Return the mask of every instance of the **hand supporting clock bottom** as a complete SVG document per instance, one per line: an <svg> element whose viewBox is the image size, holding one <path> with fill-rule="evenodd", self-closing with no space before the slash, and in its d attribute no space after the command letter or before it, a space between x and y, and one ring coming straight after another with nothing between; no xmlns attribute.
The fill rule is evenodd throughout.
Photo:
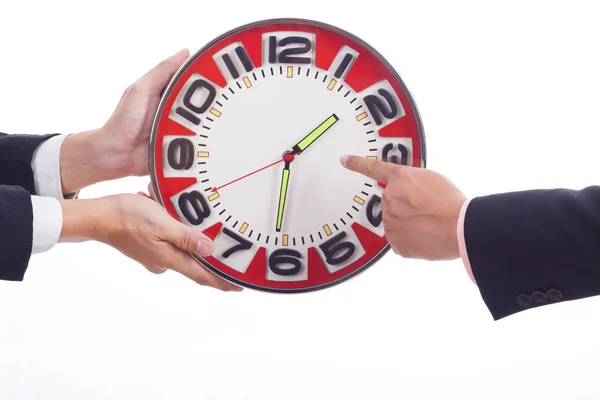
<svg viewBox="0 0 600 400"><path fill-rule="evenodd" d="M212 241L201 233L188 227L172 218L160 205L151 199L142 195L124 194L96 199L60 200L63 211L63 225L59 242L80 242L88 240L94 240L110 245L127 256L137 261L153 273L162 273L169 269L174 270L201 285L213 287L225 291L241 291L242 289L216 276L199 265L187 252L207 257L212 252L213 246Z"/></svg>

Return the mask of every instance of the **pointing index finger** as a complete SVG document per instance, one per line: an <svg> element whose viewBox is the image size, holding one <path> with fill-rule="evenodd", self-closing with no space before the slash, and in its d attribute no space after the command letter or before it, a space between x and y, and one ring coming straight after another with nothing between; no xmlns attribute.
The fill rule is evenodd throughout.
<svg viewBox="0 0 600 400"><path fill-rule="evenodd" d="M390 177L392 173L398 166L394 164L385 162L379 160L356 156L343 156L340 160L341 164L346 168L352 171L360 173L375 180L380 183L387 185Z"/></svg>

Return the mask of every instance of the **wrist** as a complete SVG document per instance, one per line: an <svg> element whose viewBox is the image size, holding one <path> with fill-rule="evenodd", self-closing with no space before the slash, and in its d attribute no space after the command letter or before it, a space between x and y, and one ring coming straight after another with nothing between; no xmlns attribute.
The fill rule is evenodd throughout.
<svg viewBox="0 0 600 400"><path fill-rule="evenodd" d="M70 135L64 140L60 154L60 170L63 193L72 193L99 182L121 178L127 176L122 165L121 154L111 149L103 129L98 129Z"/></svg>
<svg viewBox="0 0 600 400"><path fill-rule="evenodd" d="M460 246L459 229L461 214L461 210L465 200L463 196L458 196L453 199L449 199L445 209L444 214L441 218L443 222L440 226L438 230L442 235L443 240L440 249L442 255L438 258L445 260L454 260L460 258Z"/></svg>
<svg viewBox="0 0 600 400"><path fill-rule="evenodd" d="M126 177L131 175L132 165L132 156L133 146L127 146L119 145L117 139L120 134L112 132L109 127L106 125L101 128L96 130L94 135L91 139L95 144L96 147L100 148L103 153L103 159L100 167L104 169L111 177L111 179L117 179Z"/></svg>
<svg viewBox="0 0 600 400"><path fill-rule="evenodd" d="M97 240L103 230L106 230L106 221L112 221L109 201L106 197L97 199L81 200L59 200L63 214L63 222L59 242L80 242L88 240Z"/></svg>

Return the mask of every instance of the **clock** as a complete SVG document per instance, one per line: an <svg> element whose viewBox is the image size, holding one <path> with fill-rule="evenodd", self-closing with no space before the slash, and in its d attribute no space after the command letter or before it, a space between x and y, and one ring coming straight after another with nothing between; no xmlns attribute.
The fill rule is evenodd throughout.
<svg viewBox="0 0 600 400"><path fill-rule="evenodd" d="M158 200L174 218L206 234L214 240L214 253L208 257L192 256L210 271L237 285L265 291L286 293L310 291L331 286L358 274L378 260L389 248L384 235L381 206L383 185L343 168L339 161L341 156L351 154L416 167L425 167L425 143L423 129L415 103L399 76L385 59L369 45L348 32L319 22L294 19L279 19L258 22L243 26L218 37L193 55L177 72L163 94L152 126L149 159L153 187Z"/></svg>

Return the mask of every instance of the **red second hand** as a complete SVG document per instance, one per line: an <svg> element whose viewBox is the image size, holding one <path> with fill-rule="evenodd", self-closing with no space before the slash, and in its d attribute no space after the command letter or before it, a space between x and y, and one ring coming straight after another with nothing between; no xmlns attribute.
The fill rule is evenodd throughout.
<svg viewBox="0 0 600 400"><path fill-rule="evenodd" d="M218 190L230 185L238 181L257 173L263 170L278 164L285 161L290 161L292 160L294 156L298 155L300 153L290 154L288 153L281 159L268 165L254 171L236 179L218 187L214 187L211 191L213 192L217 192Z"/></svg>

